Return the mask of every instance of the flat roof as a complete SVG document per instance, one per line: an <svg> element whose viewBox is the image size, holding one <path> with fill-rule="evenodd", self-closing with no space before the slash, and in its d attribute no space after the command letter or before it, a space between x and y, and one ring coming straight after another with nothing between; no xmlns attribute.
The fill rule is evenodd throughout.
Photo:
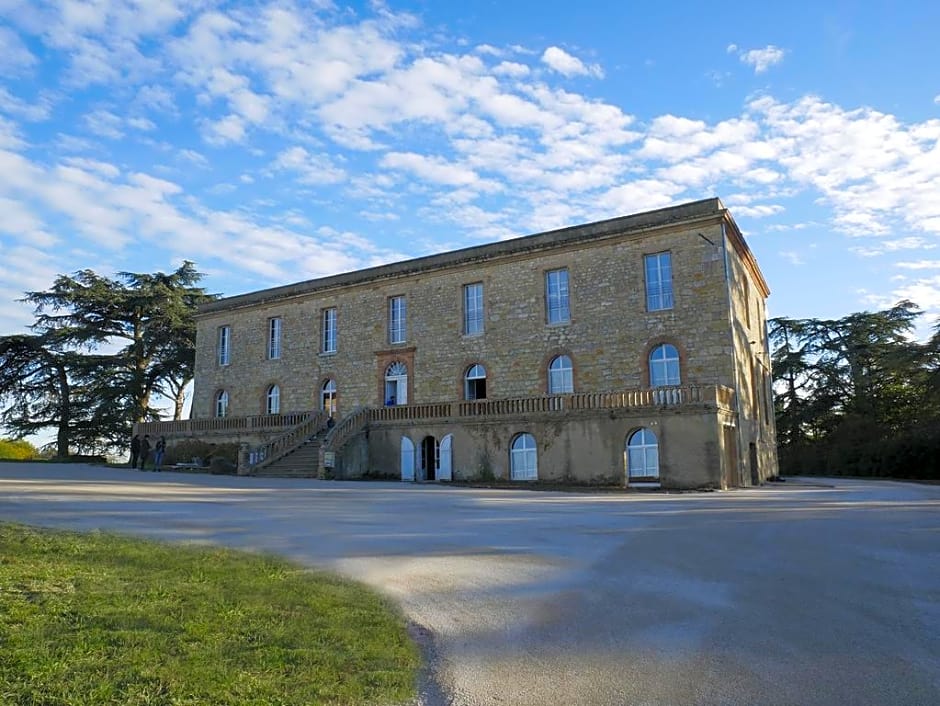
<svg viewBox="0 0 940 706"><path fill-rule="evenodd" d="M394 278L528 252L558 247L586 240L662 227L710 217L727 216L733 222L719 198L714 197L679 205L523 236L368 268L294 283L223 298L201 305L198 309L199 315L268 303L310 294L318 291ZM742 237L735 245L746 250L741 254L757 267ZM764 282L758 269L755 274L759 281Z"/></svg>

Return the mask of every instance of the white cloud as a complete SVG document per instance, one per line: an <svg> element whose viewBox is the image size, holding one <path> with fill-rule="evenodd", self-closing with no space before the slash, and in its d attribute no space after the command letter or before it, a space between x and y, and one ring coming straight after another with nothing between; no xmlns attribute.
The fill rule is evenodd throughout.
<svg viewBox="0 0 940 706"><path fill-rule="evenodd" d="M601 79L604 74L600 66L596 64L587 65L578 58L555 46L551 46L544 51L541 58L542 62L559 73L569 78L578 75L586 75Z"/></svg>
<svg viewBox="0 0 940 706"><path fill-rule="evenodd" d="M191 149L182 149L179 153L180 158L202 168L209 168L209 161L203 154Z"/></svg>
<svg viewBox="0 0 940 706"><path fill-rule="evenodd" d="M800 253L796 251L781 251L777 254L792 265L797 266L806 265L805 261Z"/></svg>
<svg viewBox="0 0 940 706"><path fill-rule="evenodd" d="M758 205L750 206L740 205L734 207L734 214L744 217L757 218L764 218L781 213L785 210L783 206L778 204L770 205Z"/></svg>
<svg viewBox="0 0 940 706"><path fill-rule="evenodd" d="M325 153L315 154L310 153L302 147L297 146L281 152L271 166L278 170L289 170L298 174L298 182L311 185L320 184L330 184L340 182L346 179L346 173L342 168L336 165L330 155Z"/></svg>
<svg viewBox="0 0 940 706"><path fill-rule="evenodd" d="M774 45L768 45L763 48L746 50L740 49L736 44L730 44L727 48L727 53L737 53L741 62L753 67L756 75L762 73L772 66L782 62L787 51Z"/></svg>
<svg viewBox="0 0 940 706"><path fill-rule="evenodd" d="M408 32L415 19L381 9L368 19L325 4L262 1L252 6L201 1L71 3L57 14L51 1L35 0L10 25L44 46L36 61L53 58L70 66L66 79L83 85L108 80L106 105L74 99L76 109L87 113L88 140L58 134L53 145L28 121L48 118L53 101L0 88L0 145L11 152L0 160L0 195L16 214L10 229L57 234L51 224L62 222L79 237L117 252L136 238L211 256L217 247L227 262L263 277L277 277L296 257L310 272L352 267L384 257L386 251L342 253L340 241L349 227L322 236L317 219L324 213L355 214L378 225L400 216L402 232L415 212L455 239L499 238L724 193L737 216L766 219L765 232L802 227L771 222L785 213L810 222L814 229L875 236L853 244L859 254L874 255L934 247L940 235L940 120L913 122L869 109L844 108L812 95L787 101L766 94L737 108L726 101L721 119L703 118L706 112L632 116L620 105L561 88L563 77L604 76L602 71L554 45L541 52L468 43L446 49L437 31ZM747 51L731 44L727 51L761 73L785 56L785 51L773 46ZM309 258L310 237L329 239L332 259L321 264ZM816 200L821 215L798 213L796 199ZM196 131L212 146L203 155L188 137ZM274 175L305 187L271 189ZM96 155L99 161L64 159L69 154ZM134 5L141 5L142 25L134 27ZM125 135L124 144L98 140ZM251 259L267 257L262 270Z"/></svg>
<svg viewBox="0 0 940 706"><path fill-rule="evenodd" d="M895 266L899 268L912 270L935 269L940 269L940 260L921 260L919 261L909 261L896 263Z"/></svg>
<svg viewBox="0 0 940 706"><path fill-rule="evenodd" d="M0 76L16 77L25 73L37 64L37 60L17 34L7 27L0 26L0 46L2 50L0 54Z"/></svg>
<svg viewBox="0 0 940 706"><path fill-rule="evenodd" d="M151 131L156 129L156 124L147 118L137 117L132 117L127 119L127 125L138 130L145 131Z"/></svg>
<svg viewBox="0 0 940 706"><path fill-rule="evenodd" d="M531 72L530 67L524 64L508 61L503 61L494 67L492 71L496 76L504 75L518 78L528 76Z"/></svg>
<svg viewBox="0 0 940 706"><path fill-rule="evenodd" d="M52 106L52 100L47 96L41 96L36 103L29 103L12 94L4 87L0 85L0 110L10 115L18 117L28 121L42 121L48 119ZM0 40L0 46L2 46L2 40Z"/></svg>
<svg viewBox="0 0 940 706"><path fill-rule="evenodd" d="M241 117L231 114L218 120L208 121L203 125L203 136L210 145L220 146L230 142L235 143L242 142L246 136L246 127L245 122Z"/></svg>
<svg viewBox="0 0 940 706"><path fill-rule="evenodd" d="M914 302L923 309L932 312L940 312L940 274L936 276L920 279L897 289L893 293L895 300L906 299Z"/></svg>
<svg viewBox="0 0 940 706"><path fill-rule="evenodd" d="M121 118L110 111L99 109L85 116L84 121L88 130L99 136L117 140L121 138L125 135L121 127L123 122Z"/></svg>
<svg viewBox="0 0 940 706"><path fill-rule="evenodd" d="M485 186L483 180L472 170L458 164L448 163L441 159L432 158L416 153L390 152L382 158L380 165L386 168L409 172L423 179L439 184L454 186Z"/></svg>

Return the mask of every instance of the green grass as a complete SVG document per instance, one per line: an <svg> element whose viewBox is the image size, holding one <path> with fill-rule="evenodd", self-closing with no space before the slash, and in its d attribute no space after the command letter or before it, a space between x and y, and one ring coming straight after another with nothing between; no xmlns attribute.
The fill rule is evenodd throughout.
<svg viewBox="0 0 940 706"><path fill-rule="evenodd" d="M163 705L393 704L414 698L418 655L399 612L386 600L358 584L323 573L312 572L273 557L219 549L157 543L98 533L84 534L43 530L0 522L0 703L20 706Z"/></svg>

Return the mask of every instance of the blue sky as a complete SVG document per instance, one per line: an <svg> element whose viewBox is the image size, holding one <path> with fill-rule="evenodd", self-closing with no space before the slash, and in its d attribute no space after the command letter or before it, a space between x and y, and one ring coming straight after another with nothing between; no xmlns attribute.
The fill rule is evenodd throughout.
<svg viewBox="0 0 940 706"><path fill-rule="evenodd" d="M722 197L742 227L771 286L770 315L834 317L911 298L931 314L923 326L940 316L940 10L938 2L726 3L495 2L487 1L358 3L184 0L0 0L0 334L19 332L33 319L29 308L15 301L27 290L48 288L56 274L87 268L102 272L171 270L189 258L206 274L206 288L226 295L716 195Z"/></svg>

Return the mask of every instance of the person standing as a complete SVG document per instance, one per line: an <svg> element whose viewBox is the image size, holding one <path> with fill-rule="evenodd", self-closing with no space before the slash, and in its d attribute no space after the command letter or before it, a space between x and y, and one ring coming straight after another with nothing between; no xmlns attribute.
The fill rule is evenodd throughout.
<svg viewBox="0 0 940 706"><path fill-rule="evenodd" d="M158 472L161 470L162 461L165 453L166 445L166 441L164 436L161 436L158 440L155 446L154 463L154 470Z"/></svg>
<svg viewBox="0 0 940 706"><path fill-rule="evenodd" d="M131 453L130 464L131 468L136 468L140 451L141 443L139 435L134 434L130 446L130 455Z"/></svg>
<svg viewBox="0 0 940 706"><path fill-rule="evenodd" d="M151 449L150 436L145 434L140 446L140 470L145 470L145 466L149 457Z"/></svg>

